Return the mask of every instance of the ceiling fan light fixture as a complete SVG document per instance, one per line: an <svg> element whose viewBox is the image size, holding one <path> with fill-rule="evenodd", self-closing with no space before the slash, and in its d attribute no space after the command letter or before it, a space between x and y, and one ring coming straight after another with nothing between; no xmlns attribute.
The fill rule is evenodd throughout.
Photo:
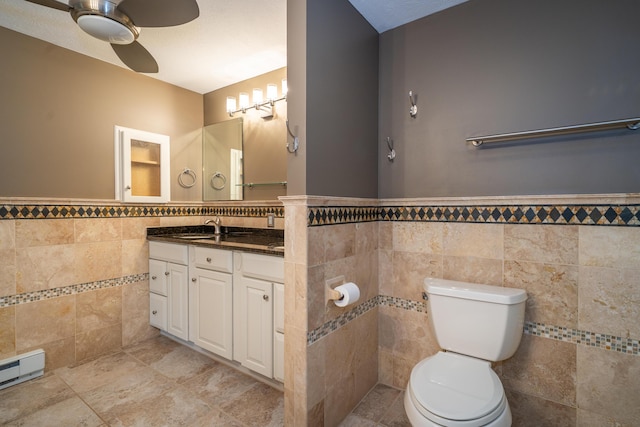
<svg viewBox="0 0 640 427"><path fill-rule="evenodd" d="M77 23L81 29L90 35L103 41L115 44L128 44L132 43L136 40L137 34L132 29L125 25L110 18L98 15L82 15L77 18Z"/></svg>

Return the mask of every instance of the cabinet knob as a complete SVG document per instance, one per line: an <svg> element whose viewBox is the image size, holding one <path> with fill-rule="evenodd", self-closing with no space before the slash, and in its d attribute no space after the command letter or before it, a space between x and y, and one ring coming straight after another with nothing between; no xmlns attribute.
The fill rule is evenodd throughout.
<svg viewBox="0 0 640 427"><path fill-rule="evenodd" d="M190 280L195 283L197 280L195 277Z"/></svg>
<svg viewBox="0 0 640 427"><path fill-rule="evenodd" d="M131 186L130 185L126 185L128 186L125 186L125 190L131 190Z"/></svg>
<svg viewBox="0 0 640 427"><path fill-rule="evenodd" d="M157 275L156 277L155 275L151 277L152 280L156 280L157 279Z"/></svg>
<svg viewBox="0 0 640 427"><path fill-rule="evenodd" d="M153 310L152 313L154 315L158 314L157 313L157 310Z"/></svg>
<svg viewBox="0 0 640 427"><path fill-rule="evenodd" d="M209 257L207 257L206 260L209 264L210 263L212 262L212 259Z"/></svg>
<svg viewBox="0 0 640 427"><path fill-rule="evenodd" d="M167 277L168 276L170 275L170 271L169 273L168 271L164 273Z"/></svg>
<svg viewBox="0 0 640 427"><path fill-rule="evenodd" d="M263 294L263 300L268 301L269 301L269 296L265 294L264 296Z"/></svg>

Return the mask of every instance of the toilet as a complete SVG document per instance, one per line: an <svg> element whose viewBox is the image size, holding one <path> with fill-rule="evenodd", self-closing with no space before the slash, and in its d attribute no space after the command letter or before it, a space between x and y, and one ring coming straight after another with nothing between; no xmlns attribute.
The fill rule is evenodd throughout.
<svg viewBox="0 0 640 427"><path fill-rule="evenodd" d="M424 289L428 297L428 310L430 322L441 350L436 354L419 362L412 370L404 398L405 411L413 427L449 426L453 427L510 426L512 421L511 412L500 380L491 367L491 362L504 360L512 356L518 348L523 331L525 304L527 296L524 290L432 278L424 280Z"/></svg>

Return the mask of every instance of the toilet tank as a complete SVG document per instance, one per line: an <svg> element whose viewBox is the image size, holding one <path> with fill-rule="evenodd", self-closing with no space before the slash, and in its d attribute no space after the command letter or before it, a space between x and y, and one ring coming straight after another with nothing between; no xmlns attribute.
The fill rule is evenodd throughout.
<svg viewBox="0 0 640 427"><path fill-rule="evenodd" d="M428 278L424 282L424 289L428 296L428 315L437 340L442 349L490 361L499 361L511 357L517 349L523 333L525 303L528 296L524 290L440 279Z"/></svg>

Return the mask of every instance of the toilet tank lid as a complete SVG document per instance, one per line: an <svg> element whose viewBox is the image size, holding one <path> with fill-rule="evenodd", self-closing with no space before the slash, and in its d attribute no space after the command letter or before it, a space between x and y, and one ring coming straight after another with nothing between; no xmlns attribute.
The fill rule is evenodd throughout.
<svg viewBox="0 0 640 427"><path fill-rule="evenodd" d="M432 295L437 295L495 303L509 305L520 303L527 299L527 295L525 291L521 289L494 286L488 285L457 281L433 278L426 278L424 281L424 289L427 294Z"/></svg>

